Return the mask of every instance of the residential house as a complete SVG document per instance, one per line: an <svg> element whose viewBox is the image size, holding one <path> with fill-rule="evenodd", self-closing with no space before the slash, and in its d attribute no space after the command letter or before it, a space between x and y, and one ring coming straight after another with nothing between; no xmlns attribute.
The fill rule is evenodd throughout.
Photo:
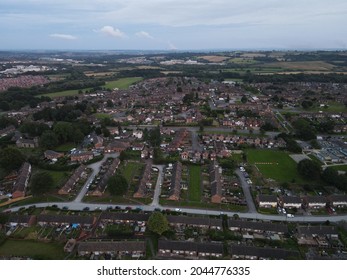
<svg viewBox="0 0 347 280"><path fill-rule="evenodd" d="M102 137L97 135L94 132L91 136L91 140L94 146L94 148L99 149L103 147L103 139Z"/></svg>
<svg viewBox="0 0 347 280"><path fill-rule="evenodd" d="M24 197L26 193L26 191L31 173L31 167L30 163L26 162L24 162L21 167L19 171L18 175L13 187L12 194L12 198L15 198Z"/></svg>
<svg viewBox="0 0 347 280"><path fill-rule="evenodd" d="M80 179L83 173L86 169L86 166L84 165L80 165L74 172L73 174L64 185L58 192L58 194L62 195L66 195L69 194L76 184Z"/></svg>
<svg viewBox="0 0 347 280"><path fill-rule="evenodd" d="M162 257L175 258L187 258L191 259L208 258L221 258L223 255L223 244L219 242L211 243L206 243L190 242L180 241L158 240L158 256Z"/></svg>
<svg viewBox="0 0 347 280"><path fill-rule="evenodd" d="M142 151L144 148L145 147L143 143L133 143L132 146L132 150L135 151Z"/></svg>
<svg viewBox="0 0 347 280"><path fill-rule="evenodd" d="M328 201L326 197L322 196L306 196L304 199L304 203L306 207L311 208L323 208L327 206Z"/></svg>
<svg viewBox="0 0 347 280"><path fill-rule="evenodd" d="M92 216L67 215L43 215L43 214L37 216L37 224L41 226L50 225L56 226L73 225L77 225L83 227L90 227L96 222L97 218Z"/></svg>
<svg viewBox="0 0 347 280"><path fill-rule="evenodd" d="M211 202L214 203L221 203L222 197L222 189L221 174L219 173L219 169L218 165L215 164L217 163L212 163L209 168L210 169L209 173L211 186Z"/></svg>
<svg viewBox="0 0 347 280"><path fill-rule="evenodd" d="M182 167L182 163L178 162L176 162L173 167L171 182L171 188L168 200L176 200L176 201L180 199L181 185Z"/></svg>
<svg viewBox="0 0 347 280"><path fill-rule="evenodd" d="M103 212L100 216L100 220L101 222L118 223L126 223L143 222L147 222L150 216L149 214L135 213L112 212Z"/></svg>
<svg viewBox="0 0 347 280"><path fill-rule="evenodd" d="M11 227L23 226L26 227L33 226L35 223L36 225L36 217L33 215L10 215L7 222Z"/></svg>
<svg viewBox="0 0 347 280"><path fill-rule="evenodd" d="M133 136L138 139L142 139L143 135L143 131L139 130L135 130L137 131L133 131Z"/></svg>
<svg viewBox="0 0 347 280"><path fill-rule="evenodd" d="M4 137L10 134L15 132L16 130L16 128L12 125L9 126L5 128L0 130L0 138Z"/></svg>
<svg viewBox="0 0 347 280"><path fill-rule="evenodd" d="M337 208L343 207L347 207L347 195L331 195L330 197L329 195L328 201L329 205L333 207L339 207Z"/></svg>
<svg viewBox="0 0 347 280"><path fill-rule="evenodd" d="M130 257L135 258L144 257L146 250L146 245L145 241L107 241L109 242L103 241L85 241L87 242L82 242L78 244L77 252L79 256L89 256L93 254L96 255L107 254L117 258L122 257Z"/></svg>
<svg viewBox="0 0 347 280"><path fill-rule="evenodd" d="M281 249L250 246L232 244L230 248L230 254L233 259L280 259L278 260L285 259L299 259L300 255L298 251Z"/></svg>
<svg viewBox="0 0 347 280"><path fill-rule="evenodd" d="M114 175L120 164L120 162L119 158L115 158L111 161L113 162L108 166L106 171L103 175L97 187L91 194L93 196L102 196L106 189L109 178Z"/></svg>
<svg viewBox="0 0 347 280"><path fill-rule="evenodd" d="M57 159L63 157L64 157L64 153L56 152L52 150L46 150L44 153L45 158L50 160Z"/></svg>
<svg viewBox="0 0 347 280"><path fill-rule="evenodd" d="M76 162L85 162L90 160L93 159L94 155L93 152L87 151L83 152L77 152L70 155L70 157L71 161Z"/></svg>
<svg viewBox="0 0 347 280"><path fill-rule="evenodd" d="M228 222L228 226L229 230L234 231L247 231L263 233L267 232L268 233L284 234L288 233L288 226L284 224L269 222L248 221L242 220L229 219Z"/></svg>
<svg viewBox="0 0 347 280"><path fill-rule="evenodd" d="M277 196L273 195L263 195L261 194L257 196L257 200L256 198L259 207L263 207L268 208L273 207L277 207L278 201L278 200Z"/></svg>
<svg viewBox="0 0 347 280"><path fill-rule="evenodd" d="M126 149L130 147L130 143L128 142L116 140L115 140L111 142L105 147L105 153L110 153L117 152L119 153L126 150Z"/></svg>
<svg viewBox="0 0 347 280"><path fill-rule="evenodd" d="M207 229L218 229L218 230L222 229L222 220L213 218L198 217L180 216L169 215L168 214L167 219L170 225L175 227L178 226L189 226L202 228Z"/></svg>
<svg viewBox="0 0 347 280"><path fill-rule="evenodd" d="M302 207L302 201L300 197L294 196L283 196L281 199L281 203L282 207L287 208L296 208L298 209Z"/></svg>
<svg viewBox="0 0 347 280"><path fill-rule="evenodd" d="M16 146L20 148L35 148L39 146L38 143L38 138L31 139L27 139L21 138L16 141Z"/></svg>
<svg viewBox="0 0 347 280"><path fill-rule="evenodd" d="M145 196L147 192L147 186L150 181L151 177L151 174L152 164L149 160L147 163L138 188L136 192L134 193L133 197L136 198L140 198L145 197Z"/></svg>
<svg viewBox="0 0 347 280"><path fill-rule="evenodd" d="M183 151L180 155L182 160L185 161L187 161L189 158L189 153L187 151Z"/></svg>

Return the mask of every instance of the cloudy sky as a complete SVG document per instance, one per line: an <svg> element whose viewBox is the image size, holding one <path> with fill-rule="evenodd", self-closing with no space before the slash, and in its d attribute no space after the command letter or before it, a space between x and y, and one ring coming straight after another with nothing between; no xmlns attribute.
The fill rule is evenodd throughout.
<svg viewBox="0 0 347 280"><path fill-rule="evenodd" d="M347 0L341 0L150 0L0 0L0 49L82 49L93 50L146 49L165 50L176 49L180 50L207 49L325 49L330 48L343 49L347 48Z"/></svg>

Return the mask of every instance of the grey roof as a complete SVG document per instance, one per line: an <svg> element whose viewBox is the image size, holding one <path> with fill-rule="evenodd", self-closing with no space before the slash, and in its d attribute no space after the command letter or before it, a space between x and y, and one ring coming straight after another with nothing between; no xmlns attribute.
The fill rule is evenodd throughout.
<svg viewBox="0 0 347 280"><path fill-rule="evenodd" d="M258 197L258 200L261 202L277 202L277 196L273 195L264 195L260 194Z"/></svg>
<svg viewBox="0 0 347 280"><path fill-rule="evenodd" d="M79 243L78 248L78 252L111 252L129 252L140 251L145 252L145 241L129 241L107 242L92 242L86 241L88 242L83 242Z"/></svg>
<svg viewBox="0 0 347 280"><path fill-rule="evenodd" d="M302 202L301 198L297 196L283 196L282 199L283 202L286 203L297 203L301 204Z"/></svg>
<svg viewBox="0 0 347 280"><path fill-rule="evenodd" d="M133 221L144 222L148 221L150 215L149 214L133 213L123 213L119 212L115 213L107 212L103 212L100 217L100 220L109 220L118 221L116 220L125 221Z"/></svg>
<svg viewBox="0 0 347 280"><path fill-rule="evenodd" d="M11 215L10 217L9 215L8 221L9 223L13 223L24 224L29 223L29 222L32 217L31 215Z"/></svg>
<svg viewBox="0 0 347 280"><path fill-rule="evenodd" d="M67 224L65 223L72 224L76 224L89 225L93 224L94 220L94 216L88 216L68 215L38 215L37 217L37 221L38 223L42 222L49 223Z"/></svg>
<svg viewBox="0 0 347 280"><path fill-rule="evenodd" d="M209 243L203 243L184 241L175 241L163 240L159 240L158 243L158 249L165 250L172 250L187 251L191 251L199 253L212 253L223 254L223 245L221 242Z"/></svg>
<svg viewBox="0 0 347 280"><path fill-rule="evenodd" d="M288 226L284 224L275 223L269 222L258 222L239 220L229 219L228 222L228 227L236 227L241 229L250 230L257 230L271 232L280 232L287 233L288 231Z"/></svg>
<svg viewBox="0 0 347 280"><path fill-rule="evenodd" d="M174 224L183 224L197 226L201 225L202 226L207 226L222 227L222 220L213 218L214 219L208 218L198 217L178 216L169 215L167 218L168 222Z"/></svg>
<svg viewBox="0 0 347 280"><path fill-rule="evenodd" d="M275 259L285 259L294 258L298 259L300 255L298 251L287 250L274 248L268 248L251 246L237 245L231 245L230 250L230 254L233 256L252 256L260 258Z"/></svg>
<svg viewBox="0 0 347 280"><path fill-rule="evenodd" d="M299 234L306 235L325 235L334 234L338 234L337 227L333 226L313 226L307 225L309 226L298 226L297 229Z"/></svg>

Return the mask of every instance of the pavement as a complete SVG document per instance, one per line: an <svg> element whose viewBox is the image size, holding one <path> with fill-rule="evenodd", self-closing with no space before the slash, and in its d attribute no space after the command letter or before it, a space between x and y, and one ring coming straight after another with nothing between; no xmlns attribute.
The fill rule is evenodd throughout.
<svg viewBox="0 0 347 280"><path fill-rule="evenodd" d="M256 207L250 191L250 185L248 184L244 175L239 169L236 169L235 172L236 174L239 178L247 204L249 213L257 213Z"/></svg>

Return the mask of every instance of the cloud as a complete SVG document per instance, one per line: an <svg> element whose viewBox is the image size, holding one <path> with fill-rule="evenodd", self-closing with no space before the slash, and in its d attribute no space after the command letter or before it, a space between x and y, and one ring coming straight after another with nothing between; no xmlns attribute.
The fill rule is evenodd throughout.
<svg viewBox="0 0 347 280"><path fill-rule="evenodd" d="M174 44L169 41L168 43L169 47L169 50L177 50L177 48Z"/></svg>
<svg viewBox="0 0 347 280"><path fill-rule="evenodd" d="M144 31L140 31L140 32L135 33L136 36L140 38L150 39L154 39L154 37L149 34L150 33Z"/></svg>
<svg viewBox="0 0 347 280"><path fill-rule="evenodd" d="M94 31L103 34L107 36L118 38L122 38L125 37L125 34L118 29L111 26L104 26L100 29Z"/></svg>
<svg viewBox="0 0 347 280"><path fill-rule="evenodd" d="M53 38L61 39L66 40L76 40L77 38L78 37L71 35L67 34L63 34L56 33L48 35Z"/></svg>

